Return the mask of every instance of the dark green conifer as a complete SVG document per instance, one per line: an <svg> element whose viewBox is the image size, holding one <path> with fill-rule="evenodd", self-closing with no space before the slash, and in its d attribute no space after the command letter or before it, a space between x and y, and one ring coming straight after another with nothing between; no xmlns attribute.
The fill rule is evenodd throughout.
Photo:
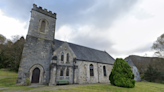
<svg viewBox="0 0 164 92"><path fill-rule="evenodd" d="M134 74L132 72L131 68L127 63L127 62L122 59L119 59L117 58L114 64L111 74L110 73L109 79L112 85L123 87L126 87L131 88L135 86Z"/></svg>

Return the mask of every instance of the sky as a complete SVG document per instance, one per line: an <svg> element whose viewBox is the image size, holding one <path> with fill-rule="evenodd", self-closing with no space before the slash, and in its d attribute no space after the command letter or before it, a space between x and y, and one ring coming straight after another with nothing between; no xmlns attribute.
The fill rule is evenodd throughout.
<svg viewBox="0 0 164 92"><path fill-rule="evenodd" d="M164 33L164 0L0 0L0 33L9 39L11 39L13 35L18 35L26 37L29 25L30 18L31 14L30 12L32 8L34 3L38 6L42 6L44 10L44 8L53 12L57 13L57 16L55 32L55 39L57 39L73 43L92 48L108 52L113 58L124 58L130 55L149 56L153 56L153 51L151 48L153 44L157 39L161 35Z"/></svg>

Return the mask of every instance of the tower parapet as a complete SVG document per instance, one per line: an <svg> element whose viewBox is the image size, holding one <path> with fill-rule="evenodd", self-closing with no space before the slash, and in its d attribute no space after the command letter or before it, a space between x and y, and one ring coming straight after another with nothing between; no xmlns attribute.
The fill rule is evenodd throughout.
<svg viewBox="0 0 164 92"><path fill-rule="evenodd" d="M54 18L56 19L56 13L52 13L52 11L46 11L48 10L44 8L43 10L41 6L37 7L36 3L35 5L34 3L33 6L32 10L35 10L36 11L44 14Z"/></svg>

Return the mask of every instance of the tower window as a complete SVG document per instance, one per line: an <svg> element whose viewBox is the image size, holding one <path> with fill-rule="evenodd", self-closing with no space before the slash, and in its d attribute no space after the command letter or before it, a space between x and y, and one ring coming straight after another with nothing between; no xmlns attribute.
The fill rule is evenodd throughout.
<svg viewBox="0 0 164 92"><path fill-rule="evenodd" d="M93 66L94 65L90 64L90 76L94 76L94 73Z"/></svg>
<svg viewBox="0 0 164 92"><path fill-rule="evenodd" d="M41 23L41 27L40 32L46 33L45 32L46 22L43 20Z"/></svg>
<svg viewBox="0 0 164 92"><path fill-rule="evenodd" d="M63 69L61 69L60 74L60 76L63 76Z"/></svg>
<svg viewBox="0 0 164 92"><path fill-rule="evenodd" d="M64 53L62 51L61 56L61 61L64 61Z"/></svg>
<svg viewBox="0 0 164 92"><path fill-rule="evenodd" d="M67 53L67 62L69 62L69 53Z"/></svg>
<svg viewBox="0 0 164 92"><path fill-rule="evenodd" d="M66 76L69 76L69 69L67 68L66 72Z"/></svg>
<svg viewBox="0 0 164 92"><path fill-rule="evenodd" d="M104 65L103 68L104 76L106 76L106 67Z"/></svg>

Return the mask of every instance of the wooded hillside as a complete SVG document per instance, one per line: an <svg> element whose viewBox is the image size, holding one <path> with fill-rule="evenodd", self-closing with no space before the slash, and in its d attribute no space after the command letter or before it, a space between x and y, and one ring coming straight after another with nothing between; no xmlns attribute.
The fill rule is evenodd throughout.
<svg viewBox="0 0 164 92"><path fill-rule="evenodd" d="M132 61L138 69L141 75L145 70L146 70L148 65L150 64L154 67L152 68L156 68L160 71L164 71L164 58L152 57L145 57L133 55L131 55L125 58L126 59L131 59Z"/></svg>

